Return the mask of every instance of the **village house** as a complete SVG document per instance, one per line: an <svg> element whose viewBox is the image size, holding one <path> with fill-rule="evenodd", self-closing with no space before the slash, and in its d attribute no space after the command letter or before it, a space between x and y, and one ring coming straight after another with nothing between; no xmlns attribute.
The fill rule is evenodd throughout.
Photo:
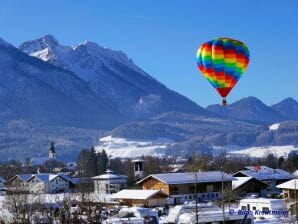
<svg viewBox="0 0 298 224"><path fill-rule="evenodd" d="M138 184L141 184L144 190L161 190L165 193L169 195L171 200L168 201L168 203L172 204L180 204L189 201L196 200L197 196L199 201L207 201L218 200L221 196L220 192L222 188L222 183L225 189L232 189L232 181L236 179L228 174L223 172L217 171L206 171L208 172L185 173L176 173L154 174L148 176L138 182Z"/></svg>
<svg viewBox="0 0 298 224"><path fill-rule="evenodd" d="M298 215L298 179L294 179L278 185L275 187L282 189L283 193L283 198L286 199L288 208L290 211L292 215Z"/></svg>
<svg viewBox="0 0 298 224"><path fill-rule="evenodd" d="M36 174L23 174L17 175L12 178L6 183L7 189L9 191L16 191L32 193L52 193L65 192L69 192L70 186L73 185L72 180L72 178L64 174L49 174L40 173Z"/></svg>
<svg viewBox="0 0 298 224"><path fill-rule="evenodd" d="M268 186L267 184L252 177L234 177L237 179L232 181L232 189L235 194L240 197L246 196L249 194L254 194L257 196L263 196L261 197L267 196L268 192Z"/></svg>
<svg viewBox="0 0 298 224"><path fill-rule="evenodd" d="M166 203L166 199L168 196L166 193L160 190L142 190L138 189L136 190L130 189L132 190L124 189L126 190L122 190L117 193L113 194L110 198L111 199L117 200L121 205L134 206L141 206L139 205L146 207L164 207Z"/></svg>
<svg viewBox="0 0 298 224"><path fill-rule="evenodd" d="M39 173L41 174L36 174L34 175L27 181L29 186L29 192L32 193L40 193L49 194L56 193L69 192L70 179L65 177L64 175L54 174L47 174Z"/></svg>
<svg viewBox="0 0 298 224"><path fill-rule="evenodd" d="M0 176L0 189L4 187L4 184L6 181L4 178Z"/></svg>
<svg viewBox="0 0 298 224"><path fill-rule="evenodd" d="M267 184L271 189L272 190L274 190L276 185L277 185L292 179L294 176L290 173L284 170L280 169L275 169L265 166L248 166L243 169L238 171L233 174L234 177L252 177Z"/></svg>
<svg viewBox="0 0 298 224"><path fill-rule="evenodd" d="M9 180L8 180L6 184L8 192L9 191L16 191L25 192L29 192L29 185L28 181L32 176L34 174L18 174L20 175L16 175Z"/></svg>
<svg viewBox="0 0 298 224"><path fill-rule="evenodd" d="M3 177L0 176L0 196L3 195L6 190L5 186L4 185L6 181Z"/></svg>
<svg viewBox="0 0 298 224"><path fill-rule="evenodd" d="M93 177L92 177L94 184L94 192L97 194L111 194L116 193L121 190L126 188L127 184L127 176L115 174L111 170L107 170L105 174Z"/></svg>

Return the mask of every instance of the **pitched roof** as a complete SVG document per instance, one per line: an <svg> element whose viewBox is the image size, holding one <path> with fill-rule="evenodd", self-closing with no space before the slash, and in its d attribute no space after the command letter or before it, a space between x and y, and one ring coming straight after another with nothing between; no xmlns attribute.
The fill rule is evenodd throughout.
<svg viewBox="0 0 298 224"><path fill-rule="evenodd" d="M156 195L156 194L160 194L164 197L166 198L168 195L162 191L160 190L141 190L125 189L127 190L122 190L110 196L112 197L109 198L114 199L128 199L143 200L147 200Z"/></svg>
<svg viewBox="0 0 298 224"><path fill-rule="evenodd" d="M28 179L29 182L32 178L36 177L41 181L47 183L45 182L49 182L58 177L60 177L65 180L71 182L71 178L64 174L52 174L44 173L41 173L37 174L33 174L31 178Z"/></svg>
<svg viewBox="0 0 298 224"><path fill-rule="evenodd" d="M235 189L241 186L250 180L254 178L252 177L236 177L236 180L232 181L232 189Z"/></svg>
<svg viewBox="0 0 298 224"><path fill-rule="evenodd" d="M244 169L239 171L233 174L233 176L234 176L239 173L241 173L246 176L249 177L254 177L255 179L263 181L264 180L277 180L282 179L280 180L287 179L292 179L293 177L294 176L290 173L284 170L280 169L273 169L269 167L265 166L253 167L255 166L248 166Z"/></svg>
<svg viewBox="0 0 298 224"><path fill-rule="evenodd" d="M285 189L289 189L298 190L298 179L294 179L283 183L276 186L278 188Z"/></svg>
<svg viewBox="0 0 298 224"><path fill-rule="evenodd" d="M142 183L145 180L151 177L157 179L162 182L168 184L180 184L193 183L198 182L196 183L213 182L217 182L222 181L222 179L225 181L232 181L237 179L228 174L224 172L216 171L207 171L205 172L201 172L175 173L155 174L150 175L139 181L138 183Z"/></svg>
<svg viewBox="0 0 298 224"><path fill-rule="evenodd" d="M21 174L17 175L10 179L12 180L16 178L17 177L23 181L27 181L31 178L33 174Z"/></svg>

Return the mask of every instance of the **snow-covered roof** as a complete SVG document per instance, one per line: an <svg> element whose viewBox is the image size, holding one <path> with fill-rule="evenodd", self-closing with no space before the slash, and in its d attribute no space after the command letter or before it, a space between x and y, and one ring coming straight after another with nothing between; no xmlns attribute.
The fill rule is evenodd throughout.
<svg viewBox="0 0 298 224"><path fill-rule="evenodd" d="M10 181L14 180L12 179L18 178L22 180L23 181L27 181L31 178L33 174L20 174L16 175L9 180Z"/></svg>
<svg viewBox="0 0 298 224"><path fill-rule="evenodd" d="M0 182L6 182L6 180L2 177L0 175Z"/></svg>
<svg viewBox="0 0 298 224"><path fill-rule="evenodd" d="M285 200L283 199L277 199L267 198L263 198L259 197L261 198L245 198L240 200L240 203L261 203L276 204L284 204Z"/></svg>
<svg viewBox="0 0 298 224"><path fill-rule="evenodd" d="M38 174L24 174L28 176L28 177L29 178L23 180L29 181L33 178L35 177L39 179L39 180L43 182L47 182L51 181L56 178L59 177L63 178L64 180L72 182L72 178L64 174L52 174L44 173L40 173ZM30 175L30 178L29 176Z"/></svg>
<svg viewBox="0 0 298 224"><path fill-rule="evenodd" d="M208 171L204 172L196 172L197 176L197 178L194 172L184 173L173 173L157 174L153 174L146 177L137 183L141 183L145 180L151 177L157 179L162 182L168 184L178 184L195 183L197 179L197 183L210 182L215 182L222 181L222 179L225 181L231 181L236 180L235 178L228 174L224 172L216 171Z"/></svg>
<svg viewBox="0 0 298 224"><path fill-rule="evenodd" d="M294 176L290 173L284 170L280 169L273 169L269 167L265 166L248 166L243 170L241 170L235 173L234 172L234 176L239 173L241 173L246 176L249 177L254 177L254 178L262 181L265 180L277 180L282 179L280 180L288 179L292 179L293 177Z"/></svg>
<svg viewBox="0 0 298 224"><path fill-rule="evenodd" d="M31 160L30 161L33 166L43 165L45 162L49 160L49 158L47 157L34 157L36 158L31 158Z"/></svg>
<svg viewBox="0 0 298 224"><path fill-rule="evenodd" d="M236 180L232 181L232 189L235 189L241 186L250 180L254 178L252 177L236 177Z"/></svg>
<svg viewBox="0 0 298 224"><path fill-rule="evenodd" d="M112 170L108 170L107 169L106 174L101 175L93 177L91 178L94 179L108 180L113 179L127 179L127 176L123 175L114 174Z"/></svg>
<svg viewBox="0 0 298 224"><path fill-rule="evenodd" d="M294 189L298 190L298 179L294 179L283 183L276 186L277 188L286 189L291 189L296 190Z"/></svg>
<svg viewBox="0 0 298 224"><path fill-rule="evenodd" d="M142 200L146 200L152 197L157 194L161 194L165 197L169 196L161 190L141 190L125 189L127 190L122 190L110 196L112 197L109 198L114 199L131 199Z"/></svg>

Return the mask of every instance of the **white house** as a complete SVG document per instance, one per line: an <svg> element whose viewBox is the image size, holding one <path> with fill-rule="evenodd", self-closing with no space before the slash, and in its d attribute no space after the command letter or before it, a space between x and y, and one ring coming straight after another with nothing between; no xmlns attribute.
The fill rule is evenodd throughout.
<svg viewBox="0 0 298 224"><path fill-rule="evenodd" d="M298 179L293 179L291 180L286 182L278 185L275 187L282 189L283 191L283 197L287 202L288 209L289 209L292 215L297 215L298 213Z"/></svg>
<svg viewBox="0 0 298 224"><path fill-rule="evenodd" d="M4 187L4 182L5 184L6 180L0 176L0 189Z"/></svg>
<svg viewBox="0 0 298 224"><path fill-rule="evenodd" d="M93 177L92 177L94 184L94 189L95 193L100 194L111 194L116 193L121 190L127 187L127 177L124 175L118 175L113 173L113 171L107 169L106 174L105 174Z"/></svg>
<svg viewBox="0 0 298 224"><path fill-rule="evenodd" d="M3 195L3 194L6 189L4 186L4 183L7 181L5 179L0 176L0 196Z"/></svg>
<svg viewBox="0 0 298 224"><path fill-rule="evenodd" d="M70 180L69 178L65 178L64 175L56 174L45 174L39 173L41 174L35 174L28 180L29 190L32 193L50 193L48 194L55 193L68 192L69 190Z"/></svg>

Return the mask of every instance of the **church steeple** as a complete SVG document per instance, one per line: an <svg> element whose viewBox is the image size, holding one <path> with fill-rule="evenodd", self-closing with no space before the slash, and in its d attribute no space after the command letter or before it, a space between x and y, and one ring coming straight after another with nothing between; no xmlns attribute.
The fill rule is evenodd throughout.
<svg viewBox="0 0 298 224"><path fill-rule="evenodd" d="M56 159L56 153L54 143L52 140L51 146L49 150L49 159Z"/></svg>

